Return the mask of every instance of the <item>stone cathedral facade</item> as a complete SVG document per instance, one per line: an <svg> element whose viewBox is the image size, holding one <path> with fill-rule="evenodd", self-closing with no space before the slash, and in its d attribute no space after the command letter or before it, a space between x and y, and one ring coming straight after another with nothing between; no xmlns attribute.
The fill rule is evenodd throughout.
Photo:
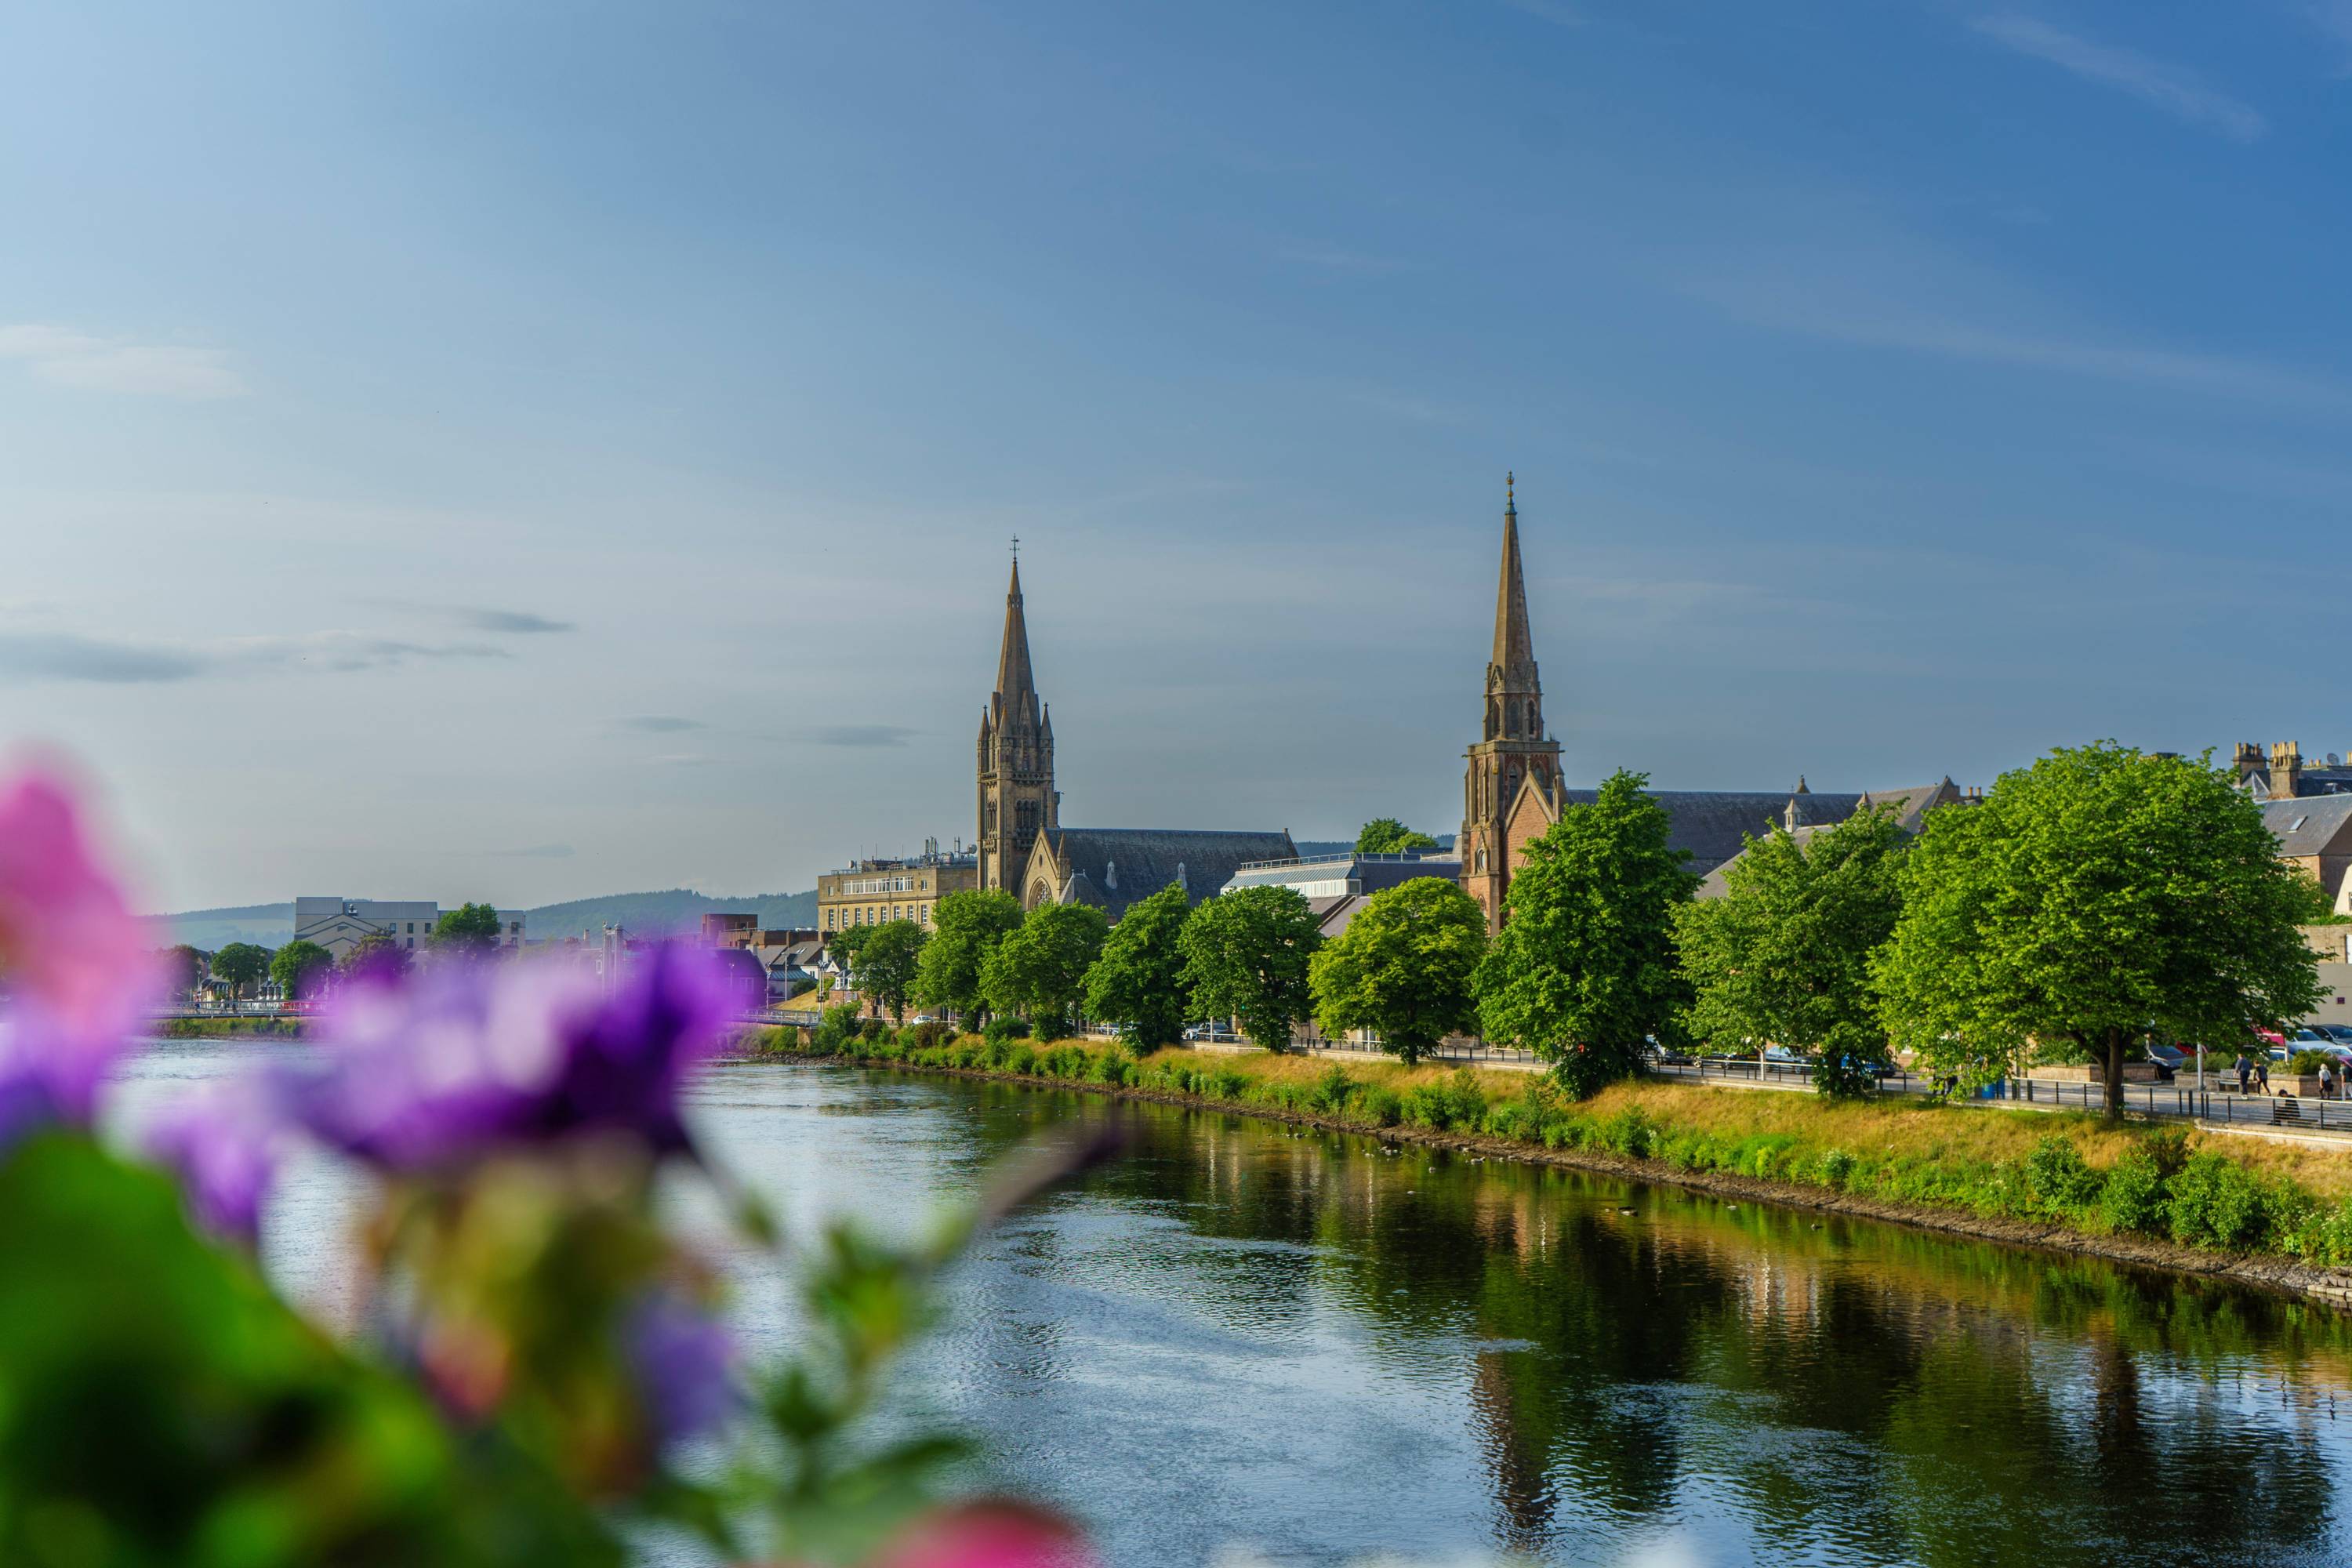
<svg viewBox="0 0 2352 1568"><path fill-rule="evenodd" d="M1490 929L1500 929L1512 860L1507 825L1523 784L1532 782L1547 795L1559 789L1561 746L1546 732L1540 680L1532 647L1513 486L1508 476L1492 654L1486 676L1482 738L1468 749L1465 782L1465 819L1456 843L1462 885L1486 912Z"/></svg>

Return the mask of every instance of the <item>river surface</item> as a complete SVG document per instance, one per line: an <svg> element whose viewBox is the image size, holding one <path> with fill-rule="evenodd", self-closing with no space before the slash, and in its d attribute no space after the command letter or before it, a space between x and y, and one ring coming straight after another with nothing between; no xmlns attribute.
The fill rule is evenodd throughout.
<svg viewBox="0 0 2352 1568"><path fill-rule="evenodd" d="M800 1230L841 1215L898 1236L977 1190L992 1163L1050 1123L1118 1123L1129 1150L992 1232L952 1277L948 1323L906 1367L901 1397L979 1437L993 1483L1048 1500L1085 1519L1118 1568L1533 1558L1543 1563L2071 1564L2352 1563L2352 1324L2330 1310L2212 1283L1590 1176L1292 1130L1240 1117L967 1081L747 1062L716 1067L693 1091L692 1117L709 1144ZM265 1222L265 1263L282 1289L327 1321L348 1321L346 1237L362 1178L315 1156L293 1168ZM723 1254L736 1284L738 1327L755 1353L789 1347L796 1332L784 1286L766 1257L727 1242L703 1194L680 1191L680 1220ZM134 1125L191 1085L287 1047L169 1042L129 1068L117 1115Z"/></svg>

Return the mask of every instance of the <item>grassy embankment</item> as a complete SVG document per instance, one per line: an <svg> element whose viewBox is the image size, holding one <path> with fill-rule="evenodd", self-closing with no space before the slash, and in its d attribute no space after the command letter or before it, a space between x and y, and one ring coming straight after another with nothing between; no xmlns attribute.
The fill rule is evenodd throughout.
<svg viewBox="0 0 2352 1568"><path fill-rule="evenodd" d="M299 1038L305 1032L304 1021L270 1016L235 1016L219 1017L175 1018L163 1021L156 1032L163 1038L203 1038L233 1036L259 1036Z"/></svg>
<svg viewBox="0 0 2352 1568"><path fill-rule="evenodd" d="M2135 1237L2231 1254L2280 1256L2326 1267L2352 1265L2352 1152L2130 1123L2114 1127L2091 1115L1927 1105L1909 1100L1823 1101L1808 1095L1734 1090L1676 1083L1627 1082L1580 1103L1561 1095L1540 1075L1318 1058L1165 1049L1139 1058L1118 1044L985 1039L932 1026L857 1039L836 1028L755 1030L743 1044L748 1053L815 1056L866 1064L988 1071L1046 1082L1130 1089L1248 1111L1301 1115L1369 1131L1404 1127L1563 1152L1587 1151L1683 1173L1716 1173L1830 1191L1877 1203L2063 1227L2086 1235Z"/></svg>

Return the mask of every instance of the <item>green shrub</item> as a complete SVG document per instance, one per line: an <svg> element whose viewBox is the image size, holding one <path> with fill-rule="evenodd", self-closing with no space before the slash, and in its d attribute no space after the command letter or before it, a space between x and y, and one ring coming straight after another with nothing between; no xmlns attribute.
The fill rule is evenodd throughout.
<svg viewBox="0 0 2352 1568"><path fill-rule="evenodd" d="M1410 1125L1443 1131L1451 1125L1454 1110L1453 1100L1441 1086L1423 1084L1410 1088L1402 1098L1402 1110L1404 1121Z"/></svg>
<svg viewBox="0 0 2352 1568"><path fill-rule="evenodd" d="M1645 1157L1649 1152L1654 1132L1653 1124L1643 1111L1637 1106L1627 1108L1603 1120L1596 1130L1596 1144L1608 1152L1630 1158Z"/></svg>
<svg viewBox="0 0 2352 1568"><path fill-rule="evenodd" d="M818 1055L845 1055L856 1031L856 1009L848 1004L824 1008L811 1041L811 1049Z"/></svg>
<svg viewBox="0 0 2352 1568"><path fill-rule="evenodd" d="M1832 1148L1823 1152L1815 1163L1815 1179L1822 1186L1838 1189L1843 1188L1857 1164L1854 1156L1842 1149Z"/></svg>
<svg viewBox="0 0 2352 1568"><path fill-rule="evenodd" d="M880 1044L887 1038L893 1038L892 1034L886 1023L879 1016L865 1019L859 1029L859 1037L862 1043L869 1047Z"/></svg>
<svg viewBox="0 0 2352 1568"><path fill-rule="evenodd" d="M1335 1063L1328 1066L1312 1088L1311 1107L1319 1114L1337 1115L1343 1111L1354 1086L1344 1068Z"/></svg>
<svg viewBox="0 0 2352 1568"><path fill-rule="evenodd" d="M902 1036L909 1037L908 1042L914 1049L934 1049L948 1044L953 1038L954 1031L951 1026L942 1022L930 1021L916 1024L901 1031Z"/></svg>
<svg viewBox="0 0 2352 1568"><path fill-rule="evenodd" d="M2331 1209L2310 1208L2293 1229L2281 1238L2283 1250L2326 1267L2352 1264L2352 1196L2347 1196Z"/></svg>
<svg viewBox="0 0 2352 1568"><path fill-rule="evenodd" d="M2034 1205L2050 1215L2075 1216L2094 1207L2099 1193L2102 1177L2085 1163L2078 1146L2065 1134L2052 1132L2039 1141L2025 1163L2025 1186Z"/></svg>
<svg viewBox="0 0 2352 1568"><path fill-rule="evenodd" d="M1363 1089L1360 1099L1360 1115L1367 1123L1382 1128L1396 1126L1402 1121L1402 1099L1392 1089L1381 1085Z"/></svg>
<svg viewBox="0 0 2352 1568"><path fill-rule="evenodd" d="M1024 1041L1007 1040L1003 1042L990 1042L992 1047L1002 1049L1004 1070L1020 1075L1033 1075L1036 1071L1037 1055L1034 1047Z"/></svg>
<svg viewBox="0 0 2352 1568"><path fill-rule="evenodd" d="M2163 1172L2154 1152L2145 1146L2126 1152L2109 1170L2100 1190L2100 1215L2110 1230L2153 1235L2160 1233L2167 1226Z"/></svg>
<svg viewBox="0 0 2352 1568"><path fill-rule="evenodd" d="M1026 1021L1004 1016L992 1017L982 1031L983 1037L989 1045L1002 1051L1016 1040L1025 1038L1030 1035L1030 1028Z"/></svg>
<svg viewBox="0 0 2352 1568"><path fill-rule="evenodd" d="M2315 1049L2306 1049L2295 1054L2287 1063L2288 1072L2300 1076L2315 1076L2324 1065L2332 1068L2337 1064L2334 1056Z"/></svg>
<svg viewBox="0 0 2352 1568"><path fill-rule="evenodd" d="M2264 1184L2252 1173L2210 1150L2191 1156L2169 1184L2169 1216L2172 1237L2180 1243L2232 1251L2245 1251L2262 1245L2271 1229L2270 1205Z"/></svg>

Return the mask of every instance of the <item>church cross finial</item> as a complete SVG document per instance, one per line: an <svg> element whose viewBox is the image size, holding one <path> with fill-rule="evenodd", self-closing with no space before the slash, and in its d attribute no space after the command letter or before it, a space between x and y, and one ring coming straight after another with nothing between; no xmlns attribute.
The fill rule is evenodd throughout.
<svg viewBox="0 0 2352 1568"><path fill-rule="evenodd" d="M1017 561L1020 542L1018 536L1012 536L1011 546L1012 555Z"/></svg>

